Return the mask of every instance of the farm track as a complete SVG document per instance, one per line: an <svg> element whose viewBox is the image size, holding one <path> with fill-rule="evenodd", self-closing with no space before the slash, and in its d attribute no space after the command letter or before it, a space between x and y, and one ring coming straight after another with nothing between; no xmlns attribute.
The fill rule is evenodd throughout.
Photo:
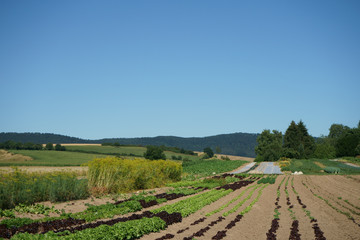
<svg viewBox="0 0 360 240"><path fill-rule="evenodd" d="M312 192L324 198L330 204L337 209L347 214L354 219L354 223L358 225L360 228L360 210L352 206L354 206L358 205L358 201L354 200L352 197L350 203L356 203L356 205L350 205L347 203L342 199L337 198L342 196L342 192L340 195L339 192L342 189L334 189L330 192L329 193L329 188L326 183L321 184L321 187L313 182L310 178L306 178L305 184L312 188Z"/></svg>
<svg viewBox="0 0 360 240"><path fill-rule="evenodd" d="M307 208L316 219L318 224L322 228L320 229L324 232L324 236L328 239L335 239L333 240L342 239L359 239L358 235L359 231L357 226L350 220L345 216L337 212L326 204L324 201L314 196L309 189L308 189L301 183L309 176L296 176L294 179L294 185L296 190L299 194L303 202L306 204ZM311 179L313 176L310 176Z"/></svg>

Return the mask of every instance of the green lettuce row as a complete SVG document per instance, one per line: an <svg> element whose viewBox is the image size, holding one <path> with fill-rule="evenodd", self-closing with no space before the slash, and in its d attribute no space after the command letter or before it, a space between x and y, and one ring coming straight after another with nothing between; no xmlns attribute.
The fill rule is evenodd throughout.
<svg viewBox="0 0 360 240"><path fill-rule="evenodd" d="M205 206L210 204L225 196L234 190L230 190L232 189L225 190L221 189L223 190L213 190L194 196L180 201L176 203L167 205L151 211L151 212L156 213L163 211L165 211L169 213L177 212L181 213L182 217L186 217L204 207Z"/></svg>
<svg viewBox="0 0 360 240"><path fill-rule="evenodd" d="M116 224L112 226L104 225L94 228L89 228L82 231L74 232L76 233L63 232L60 234L68 234L64 235L57 234L53 232L49 232L45 234L36 234L22 233L14 235L11 239L16 240L49 240L54 239L77 240L93 240L108 239L125 240L135 239L152 232L157 232L166 228L166 223L158 217L151 218L144 218L137 220L133 220L125 222L121 222Z"/></svg>

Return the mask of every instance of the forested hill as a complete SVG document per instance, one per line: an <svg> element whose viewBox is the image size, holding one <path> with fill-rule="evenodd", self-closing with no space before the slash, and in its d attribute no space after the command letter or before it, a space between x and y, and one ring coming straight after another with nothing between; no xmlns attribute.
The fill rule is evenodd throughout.
<svg viewBox="0 0 360 240"><path fill-rule="evenodd" d="M92 143L92 141L88 140L81 139L79 138L56 134L48 133L14 133L10 132L6 133L1 131L0 136L0 142L4 142L10 140L16 142L20 142L24 143L29 142L37 144L56 143Z"/></svg>
<svg viewBox="0 0 360 240"><path fill-rule="evenodd" d="M111 138L95 140L88 140L56 134L40 133L0 133L0 142L11 140L16 142L49 143L47 142L58 143L92 143L117 142L123 145L162 145L181 148L188 150L201 151L206 147L211 147L215 151L217 147L221 149L221 153L224 154L234 155L250 157L255 157L254 149L256 145L256 139L259 134L240 133L224 134L206 137L195 137L187 138L171 136L146 137L142 138Z"/></svg>

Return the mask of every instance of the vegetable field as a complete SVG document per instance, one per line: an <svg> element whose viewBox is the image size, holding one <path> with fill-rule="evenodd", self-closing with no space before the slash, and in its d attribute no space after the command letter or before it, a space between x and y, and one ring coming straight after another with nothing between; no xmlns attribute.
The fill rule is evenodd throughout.
<svg viewBox="0 0 360 240"><path fill-rule="evenodd" d="M46 218L35 220L20 220L16 218L3 222L0 226L1 237L16 239L169 239L359 239L360 225L360 175L335 175L317 176L226 174L209 178L205 180L186 181L170 184L166 192L133 195L131 198L98 206L89 206L84 212L62 214L59 218Z"/></svg>

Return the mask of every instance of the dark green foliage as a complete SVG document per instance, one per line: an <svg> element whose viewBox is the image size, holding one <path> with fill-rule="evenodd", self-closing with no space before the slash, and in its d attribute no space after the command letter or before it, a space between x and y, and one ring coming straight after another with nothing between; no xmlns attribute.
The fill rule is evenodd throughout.
<svg viewBox="0 0 360 240"><path fill-rule="evenodd" d="M290 125L286 131L284 137L284 156L291 158L306 158L304 159L310 158L313 154L315 150L315 142L314 138L309 135L305 125L301 120L297 125L293 120Z"/></svg>
<svg viewBox="0 0 360 240"><path fill-rule="evenodd" d="M270 130L265 130L257 137L258 146L255 147L255 151L257 154L256 161L277 161L281 156L283 150L282 149L282 133L278 131L274 130L273 130L271 134Z"/></svg>
<svg viewBox="0 0 360 240"><path fill-rule="evenodd" d="M339 157L344 156L355 156L360 153L358 153L360 141L360 129L356 128L347 131L341 135L338 139L335 144L336 151L336 155Z"/></svg>
<svg viewBox="0 0 360 240"><path fill-rule="evenodd" d="M270 184L274 184L276 180L277 175L276 177L276 175L272 176L269 176L262 178L256 182L259 184L263 183L264 184L268 183Z"/></svg>
<svg viewBox="0 0 360 240"><path fill-rule="evenodd" d="M154 146L150 146L152 145L148 146L147 145L147 149L145 153L144 152L144 156L146 159L153 160L166 159L166 157L161 148L162 147Z"/></svg>
<svg viewBox="0 0 360 240"><path fill-rule="evenodd" d="M336 140L343 136L350 128L341 124L332 124L329 130L329 138L333 139L337 139Z"/></svg>
<svg viewBox="0 0 360 240"><path fill-rule="evenodd" d="M180 155L177 156L173 155L171 157L172 160L182 160L182 156Z"/></svg>
<svg viewBox="0 0 360 240"><path fill-rule="evenodd" d="M45 147L46 150L53 150L54 149L53 144L54 143L47 143Z"/></svg>
<svg viewBox="0 0 360 240"><path fill-rule="evenodd" d="M15 142L10 140L2 143L0 143L0 149L13 150L42 150L43 148L41 144L35 144L30 142L24 143L24 144L20 142Z"/></svg>
<svg viewBox="0 0 360 240"><path fill-rule="evenodd" d="M55 150L58 151L64 151L67 149L63 146L60 145L62 144L56 144L55 146Z"/></svg>
<svg viewBox="0 0 360 240"><path fill-rule="evenodd" d="M214 155L214 153L210 147L207 147L203 149L203 151L206 155L207 153L208 158L212 158Z"/></svg>
<svg viewBox="0 0 360 240"><path fill-rule="evenodd" d="M336 154L336 150L334 146L331 143L329 138L323 137L325 138L319 138L317 141L316 145L316 149L314 153L314 157L316 158L323 159L331 159L335 158Z"/></svg>

